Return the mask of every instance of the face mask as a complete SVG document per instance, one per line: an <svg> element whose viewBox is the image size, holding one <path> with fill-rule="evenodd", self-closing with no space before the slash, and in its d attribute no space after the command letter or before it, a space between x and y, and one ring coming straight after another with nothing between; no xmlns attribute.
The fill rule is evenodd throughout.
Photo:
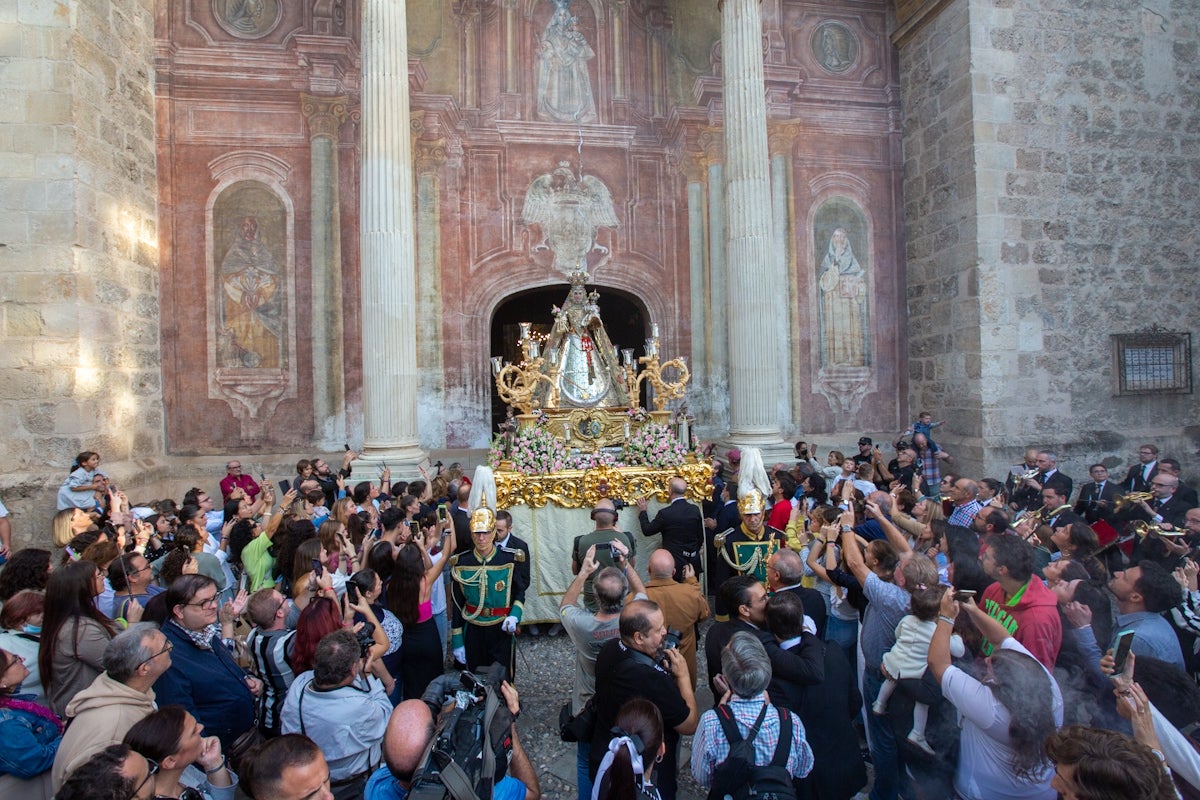
<svg viewBox="0 0 1200 800"><path fill-rule="evenodd" d="M31 634L40 634L42 631L42 626L28 625L23 626L23 632Z"/></svg>

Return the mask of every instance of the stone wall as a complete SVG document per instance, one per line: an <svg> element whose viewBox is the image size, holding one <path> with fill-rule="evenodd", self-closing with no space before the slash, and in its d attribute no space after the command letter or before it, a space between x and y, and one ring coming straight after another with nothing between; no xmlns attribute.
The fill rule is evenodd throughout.
<svg viewBox="0 0 1200 800"><path fill-rule="evenodd" d="M158 340L156 184L152 79L153 0L78 0L74 2L9 2L0 7L0 272L0 321L4 339L0 357L0 451L5 453L0 495L13 514L18 542L48 532L54 493L80 449L101 451L115 478L122 476L127 459L152 457L164 451Z"/></svg>
<svg viewBox="0 0 1200 800"><path fill-rule="evenodd" d="M1200 248L1194 186L1200 174L1200 2L1179 0L1134 8L1119 2L957 0L901 47L905 110L906 218L909 234L912 403L949 420L944 437L972 468L994 472L1017 459L1024 444L1057 447L1066 472L1082 479L1091 460L1128 464L1141 440L1156 442L1194 474L1200 437L1200 408L1193 395L1115 397L1111 336L1159 324L1171 331L1195 331L1199 315L1191 298Z"/></svg>

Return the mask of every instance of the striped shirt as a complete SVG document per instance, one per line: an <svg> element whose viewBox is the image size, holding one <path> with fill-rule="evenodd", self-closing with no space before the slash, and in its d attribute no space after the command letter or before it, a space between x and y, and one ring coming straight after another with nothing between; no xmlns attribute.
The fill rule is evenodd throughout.
<svg viewBox="0 0 1200 800"><path fill-rule="evenodd" d="M263 691L259 699L259 727L266 736L276 736L280 734L280 716L287 693L295 677L289 660L294 644L295 630L262 631L254 627L247 637L246 644L252 658L255 674L263 683Z"/></svg>
<svg viewBox="0 0 1200 800"><path fill-rule="evenodd" d="M774 705L768 711L754 742L755 764L761 766L769 764L774 756L780 733L779 712L791 714L792 728L792 744L787 763L788 770L794 777L804 777L811 771L814 761L812 750L806 739L804 726L796 715ZM700 786L707 788L711 785L713 770L728 758L731 746L725 737L715 709L703 712L693 741L691 765L693 775ZM754 724L766 700L765 693L751 698L732 697L728 704L738 725L739 733L745 736Z"/></svg>

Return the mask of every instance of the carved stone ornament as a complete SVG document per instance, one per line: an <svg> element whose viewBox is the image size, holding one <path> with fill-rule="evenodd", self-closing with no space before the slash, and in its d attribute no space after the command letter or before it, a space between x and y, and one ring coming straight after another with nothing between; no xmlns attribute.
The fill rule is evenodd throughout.
<svg viewBox="0 0 1200 800"><path fill-rule="evenodd" d="M847 72L857 63L860 51L860 44L858 39L848 27L840 22L828 20L815 27L810 40L810 45L814 58L826 71L836 74Z"/></svg>
<svg viewBox="0 0 1200 800"><path fill-rule="evenodd" d="M212 0L212 11L217 24L227 33L235 38L251 40L262 38L275 29L282 17L282 0Z"/></svg>
<svg viewBox="0 0 1200 800"><path fill-rule="evenodd" d="M698 461L670 470L654 470L644 467L614 467L602 466L587 470L566 470L552 474L531 476L501 469L495 471L498 507L506 508L522 505L538 508L551 504L567 508L591 507L602 498L630 501L653 497L664 503L669 499L669 480L678 475L687 482L687 498L698 503L711 496L711 465Z"/></svg>

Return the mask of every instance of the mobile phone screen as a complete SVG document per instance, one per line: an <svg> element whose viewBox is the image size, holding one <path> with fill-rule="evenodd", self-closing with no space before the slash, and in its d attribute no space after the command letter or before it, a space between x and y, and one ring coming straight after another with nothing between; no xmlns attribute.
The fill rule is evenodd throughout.
<svg viewBox="0 0 1200 800"><path fill-rule="evenodd" d="M320 559L314 558L312 561L313 571L315 576L319 578L323 575L324 571L324 567Z"/></svg>

